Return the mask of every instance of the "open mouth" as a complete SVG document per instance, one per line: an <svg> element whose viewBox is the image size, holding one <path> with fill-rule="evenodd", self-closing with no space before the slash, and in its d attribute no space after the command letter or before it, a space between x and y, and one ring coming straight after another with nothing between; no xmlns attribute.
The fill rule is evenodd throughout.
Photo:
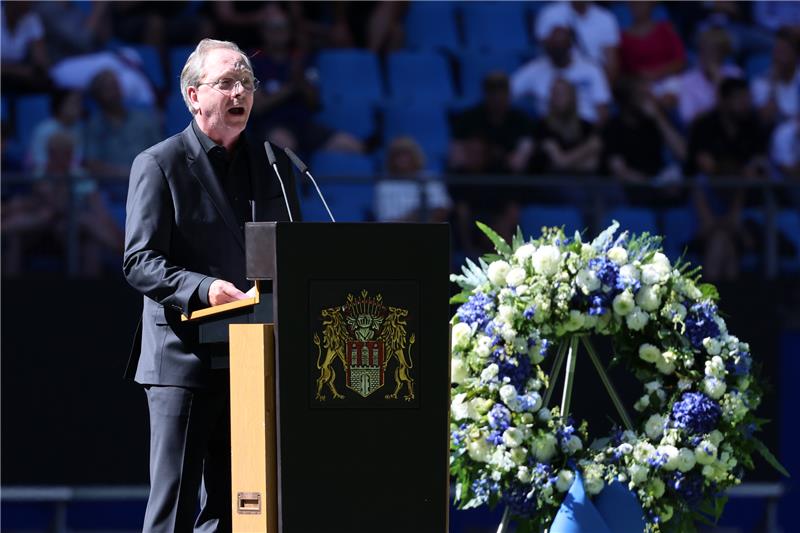
<svg viewBox="0 0 800 533"><path fill-rule="evenodd" d="M245 111L244 107L233 107L228 110L228 113L239 116L244 115Z"/></svg>

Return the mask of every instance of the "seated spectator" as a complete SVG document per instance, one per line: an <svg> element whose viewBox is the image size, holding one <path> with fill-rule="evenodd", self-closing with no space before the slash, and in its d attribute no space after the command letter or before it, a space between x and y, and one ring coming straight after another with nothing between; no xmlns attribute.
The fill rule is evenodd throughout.
<svg viewBox="0 0 800 533"><path fill-rule="evenodd" d="M577 114L576 89L569 81L556 77L549 92L550 96L547 115L538 127L535 139L536 151L533 161L534 172L548 174L592 174L598 171L602 149L602 141L594 125Z"/></svg>
<svg viewBox="0 0 800 533"><path fill-rule="evenodd" d="M128 109L123 105L121 88L114 71L106 70L96 75L90 86L90 94L98 107L88 121L86 135L86 166L93 176L127 179L134 159L140 152L161 140L160 126L152 111L146 111L135 109Z"/></svg>
<svg viewBox="0 0 800 533"><path fill-rule="evenodd" d="M621 70L624 75L640 77L651 82L657 82L682 71L686 62L685 50L681 39L669 20L655 21L652 16L656 3L649 1L633 1L628 3L633 19L632 25L622 33L620 52Z"/></svg>
<svg viewBox="0 0 800 533"><path fill-rule="evenodd" d="M604 143L606 164L611 174L623 183L635 185L646 184L663 185L680 180L680 170L674 165L669 165L665 159L664 148L668 147L675 160L683 161L686 154L685 140L676 130L656 103L644 80L628 79L620 84L615 100L619 103L619 114L610 120L604 131ZM680 191L669 189L657 191L635 187L628 187L625 191L629 201L635 204L650 204L654 199L673 201L678 197Z"/></svg>
<svg viewBox="0 0 800 533"><path fill-rule="evenodd" d="M289 17L278 7L273 5L269 11L269 18L262 28L261 34L263 41L260 53L251 58L254 74L261 82L260 90L255 93L251 121L262 136L279 141L281 145L306 154L319 150L361 153L364 148L361 141L348 133L333 130L314 121L313 117L319 103L319 93L316 84L316 73L310 64L306 52L293 46Z"/></svg>
<svg viewBox="0 0 800 533"><path fill-rule="evenodd" d="M495 174L522 173L527 170L533 151L533 123L525 113L511 106L509 82L508 76L502 72L494 72L487 75L483 82L484 99L481 103L455 116L453 120L452 139L450 146L449 165L453 171L461 173Z"/></svg>
<svg viewBox="0 0 800 533"><path fill-rule="evenodd" d="M777 33L772 54L772 64L768 73L752 81L751 88L754 103L759 110L762 120L771 125L800 114L800 66L798 62L800 58L800 39L788 29L782 29Z"/></svg>
<svg viewBox="0 0 800 533"><path fill-rule="evenodd" d="M84 153L84 127L81 120L83 112L82 95L79 91L66 91L62 90L55 93L52 99L51 117L43 121L34 129L31 140L31 144L28 148L28 154L26 164L27 168L37 176L43 175L48 158L47 148L50 137L57 133L65 133L73 138L73 151L72 172L78 172L82 164Z"/></svg>
<svg viewBox="0 0 800 533"><path fill-rule="evenodd" d="M0 7L0 56L2 84L4 92L27 92L48 90L50 83L47 72L49 61L44 36L44 28L40 18L31 8L31 2L1 2Z"/></svg>
<svg viewBox="0 0 800 533"><path fill-rule="evenodd" d="M573 33L567 26L553 26L542 42L544 55L529 62L518 69L511 77L511 91L513 100L517 101L527 98L532 98L538 113L543 117L547 112L547 108L550 101L550 92L555 78L563 78L577 88L577 104L580 117L590 122L602 122L606 119L611 96L608 83L602 70L592 62L584 58L573 50Z"/></svg>
<svg viewBox="0 0 800 533"><path fill-rule="evenodd" d="M109 2L92 2L90 11L86 11L75 2L59 1L52 2L36 2L34 9L41 19L45 30L45 38L48 56L54 63L71 56L87 54L103 48L113 37L109 14ZM115 5L123 3L118 1Z"/></svg>
<svg viewBox="0 0 800 533"><path fill-rule="evenodd" d="M212 11L220 2L142 2L117 1L109 3L111 21L110 25L115 37L127 43L140 43L152 46L163 52L169 45L184 45L197 42L203 38L210 37L214 34L216 29L212 20L213 16ZM253 2L249 3L260 7L260 3Z"/></svg>
<svg viewBox="0 0 800 533"><path fill-rule="evenodd" d="M724 29L712 27L700 34L698 45L698 65L682 74L668 79L654 87L654 91L661 99L662 104L669 108L676 108L683 124L688 126L694 118L714 107L719 84L724 78L739 77L743 74L737 66L725 62L732 50L729 34Z"/></svg>
<svg viewBox="0 0 800 533"><path fill-rule="evenodd" d="M375 215L378 222L444 222L448 220L452 203L444 185L439 179L425 172L425 157L421 148L415 140L409 137L398 137L391 142L387 150L385 175L377 182L375 193Z"/></svg>
<svg viewBox="0 0 800 533"><path fill-rule="evenodd" d="M620 42L620 31L615 17L606 9L590 1L560 1L550 3L541 9L536 18L535 33L537 40L541 42L546 40L551 31L555 27L570 27L574 34L576 47L579 53L605 70L607 76L612 82L616 79L619 69L618 49Z"/></svg>
<svg viewBox="0 0 800 533"><path fill-rule="evenodd" d="M718 105L711 111L701 116L691 125L686 162L686 174L699 176L698 186L694 191L693 199L700 226L696 245L702 246L704 273L710 280L732 280L738 276L740 253L746 249L753 249L755 242L754 236L743 227L741 216L746 197L744 188L722 188L715 190L705 183L704 177L733 178L757 178L766 176L766 154L768 137L753 110L747 82L736 78L729 78L722 81L720 85Z"/></svg>
<svg viewBox="0 0 800 533"><path fill-rule="evenodd" d="M2 230L6 248L3 255L5 275L22 275L28 257L34 252L49 251L62 258L66 256L69 238L70 209L78 209L73 222L77 224L79 273L84 276L98 276L103 270L103 251L110 251L121 256L123 248L123 233L111 216L93 182L82 178L73 168L74 152L74 139L68 132L59 131L50 136L47 146L47 161L43 171L46 178L36 182L30 195L13 197L2 209Z"/></svg>

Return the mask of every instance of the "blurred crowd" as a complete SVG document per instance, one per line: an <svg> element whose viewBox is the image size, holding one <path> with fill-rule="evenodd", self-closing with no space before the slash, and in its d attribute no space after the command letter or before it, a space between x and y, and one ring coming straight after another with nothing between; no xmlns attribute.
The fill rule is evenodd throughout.
<svg viewBox="0 0 800 533"><path fill-rule="evenodd" d="M742 214L760 200L741 187L716 187L722 177L800 184L800 2L203 2L58 2L2 2L2 63L3 275L50 268L40 257L62 257L70 230L79 247L80 274L91 276L119 268L126 182L132 159L143 149L184 128L191 118L180 101L177 75L194 44L204 37L233 40L249 53L259 85L247 133L290 147L312 162L312 170L322 176L374 176L373 200L365 219L384 221L453 221L459 249L470 256L486 245L474 233L472 221L479 217L508 237L519 222L520 209L527 204L584 205L587 192L578 187L515 190L491 186L491 176L601 176L618 187L608 189L609 202L654 208L690 205L698 223L689 245L712 280L738 277L742 254L758 249L762 234ZM450 185L442 177L460 175L487 176L485 186ZM797 187L779 198L782 210L800 209ZM796 254L800 236L783 231L780 250ZM25 178L7 183L13 173Z"/></svg>

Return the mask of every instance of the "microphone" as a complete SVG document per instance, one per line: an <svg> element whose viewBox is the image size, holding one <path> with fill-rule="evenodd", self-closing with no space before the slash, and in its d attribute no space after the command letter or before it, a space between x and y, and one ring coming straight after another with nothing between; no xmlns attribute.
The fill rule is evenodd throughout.
<svg viewBox="0 0 800 533"><path fill-rule="evenodd" d="M301 174L305 174L310 180L314 186L332 222L336 222L321 191L318 186L317 183L309 171L307 166L289 147L284 147L283 150L300 172Z"/></svg>
<svg viewBox="0 0 800 533"><path fill-rule="evenodd" d="M278 179L282 192L290 222L293 222L293 217L289 205L288 199L284 185L284 183L280 175L276 162L276 158L269 141L265 141L264 146L268 159L269 163L272 167Z"/></svg>

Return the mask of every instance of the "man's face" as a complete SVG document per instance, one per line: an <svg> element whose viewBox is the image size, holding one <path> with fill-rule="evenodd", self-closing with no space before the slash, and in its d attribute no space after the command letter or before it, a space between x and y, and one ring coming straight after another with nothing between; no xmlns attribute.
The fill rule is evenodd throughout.
<svg viewBox="0 0 800 533"><path fill-rule="evenodd" d="M239 82L229 91L220 90L220 85L215 83L219 80L252 80L252 74L248 69L241 55L233 50L219 47L207 53L199 86L188 88L189 100L196 111L195 117L202 130L214 140L224 139L238 136L245 128L253 104L253 93L245 90Z"/></svg>

